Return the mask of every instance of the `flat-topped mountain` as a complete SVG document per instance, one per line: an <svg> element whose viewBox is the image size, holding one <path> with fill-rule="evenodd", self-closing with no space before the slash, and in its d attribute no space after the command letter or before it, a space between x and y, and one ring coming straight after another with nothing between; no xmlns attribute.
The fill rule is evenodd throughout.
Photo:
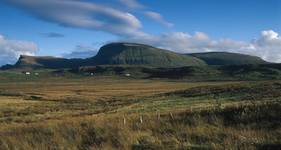
<svg viewBox="0 0 281 150"><path fill-rule="evenodd" d="M8 69L12 68L15 69L22 68L37 69L41 68L54 69L71 68L75 68L85 66L108 65L126 65L141 66L161 68L170 68L192 66L222 65L234 65L257 64L266 64L267 62L258 57L236 53L220 52L197 53L189 54L182 54L174 52L167 50L161 49L146 45L133 43L112 43L101 47L97 55L86 59L70 59L53 57L31 56L21 56L15 65L6 65L0 69Z"/></svg>
<svg viewBox="0 0 281 150"><path fill-rule="evenodd" d="M208 52L206 53L198 53L188 54L186 55L193 56L202 60L208 64L209 65L235 65L252 64L261 64L268 63L259 57L242 54L237 53L221 52Z"/></svg>
<svg viewBox="0 0 281 150"><path fill-rule="evenodd" d="M21 55L19 59L15 65L13 66L16 68L30 68L34 69L41 68L47 68L54 69L67 68L78 67L84 65L86 61L82 59L72 59L60 58L48 56L31 56Z"/></svg>
<svg viewBox="0 0 281 150"><path fill-rule="evenodd" d="M151 46L141 44L129 43L114 43L103 46L98 53L94 58L95 64L104 65L109 65L108 64L112 65L116 64L121 65L119 64L130 65L145 65L155 67L173 67L190 66L194 66L205 65L205 62L199 59L192 56L189 56L180 54L170 51L153 47Z"/></svg>

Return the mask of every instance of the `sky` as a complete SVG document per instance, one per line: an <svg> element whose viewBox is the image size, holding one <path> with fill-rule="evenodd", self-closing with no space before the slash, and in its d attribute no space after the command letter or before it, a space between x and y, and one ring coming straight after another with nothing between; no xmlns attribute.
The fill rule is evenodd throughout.
<svg viewBox="0 0 281 150"><path fill-rule="evenodd" d="M0 0L0 65L15 63L20 55L32 55L41 56L46 55L51 56L73 58L83 58L90 57L96 54L98 50L102 45L112 42L133 42L151 45L157 47L162 48L181 53L188 53L218 51L223 51L247 54L258 56L268 61L281 63L281 38L279 34L281 31L281 0L47 0Z"/></svg>

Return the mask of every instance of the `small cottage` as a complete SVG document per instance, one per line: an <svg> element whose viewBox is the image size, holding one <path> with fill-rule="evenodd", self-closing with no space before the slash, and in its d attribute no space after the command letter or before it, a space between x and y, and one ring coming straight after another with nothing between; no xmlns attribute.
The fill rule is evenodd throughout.
<svg viewBox="0 0 281 150"><path fill-rule="evenodd" d="M128 73L125 74L126 77L130 77L132 75Z"/></svg>

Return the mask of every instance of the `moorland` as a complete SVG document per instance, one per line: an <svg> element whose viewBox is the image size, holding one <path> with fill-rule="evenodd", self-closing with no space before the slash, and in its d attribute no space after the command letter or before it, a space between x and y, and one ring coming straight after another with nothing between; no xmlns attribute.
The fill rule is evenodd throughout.
<svg viewBox="0 0 281 150"><path fill-rule="evenodd" d="M22 56L15 65L4 66L0 72L0 149L17 149L21 150L34 149L46 150L55 149L82 149L161 150L180 150L235 149L233 150L277 149L281 148L281 79L281 65L266 62L259 58L245 55L226 53L189 54L181 55L145 46L125 45L106 45L95 57L86 59L68 59L48 57L38 57Z"/></svg>

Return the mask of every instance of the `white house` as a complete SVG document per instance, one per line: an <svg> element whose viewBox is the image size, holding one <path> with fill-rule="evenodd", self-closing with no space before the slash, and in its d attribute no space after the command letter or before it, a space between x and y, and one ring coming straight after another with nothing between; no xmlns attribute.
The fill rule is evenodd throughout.
<svg viewBox="0 0 281 150"><path fill-rule="evenodd" d="M126 77L130 77L132 75L128 73L125 74Z"/></svg>

